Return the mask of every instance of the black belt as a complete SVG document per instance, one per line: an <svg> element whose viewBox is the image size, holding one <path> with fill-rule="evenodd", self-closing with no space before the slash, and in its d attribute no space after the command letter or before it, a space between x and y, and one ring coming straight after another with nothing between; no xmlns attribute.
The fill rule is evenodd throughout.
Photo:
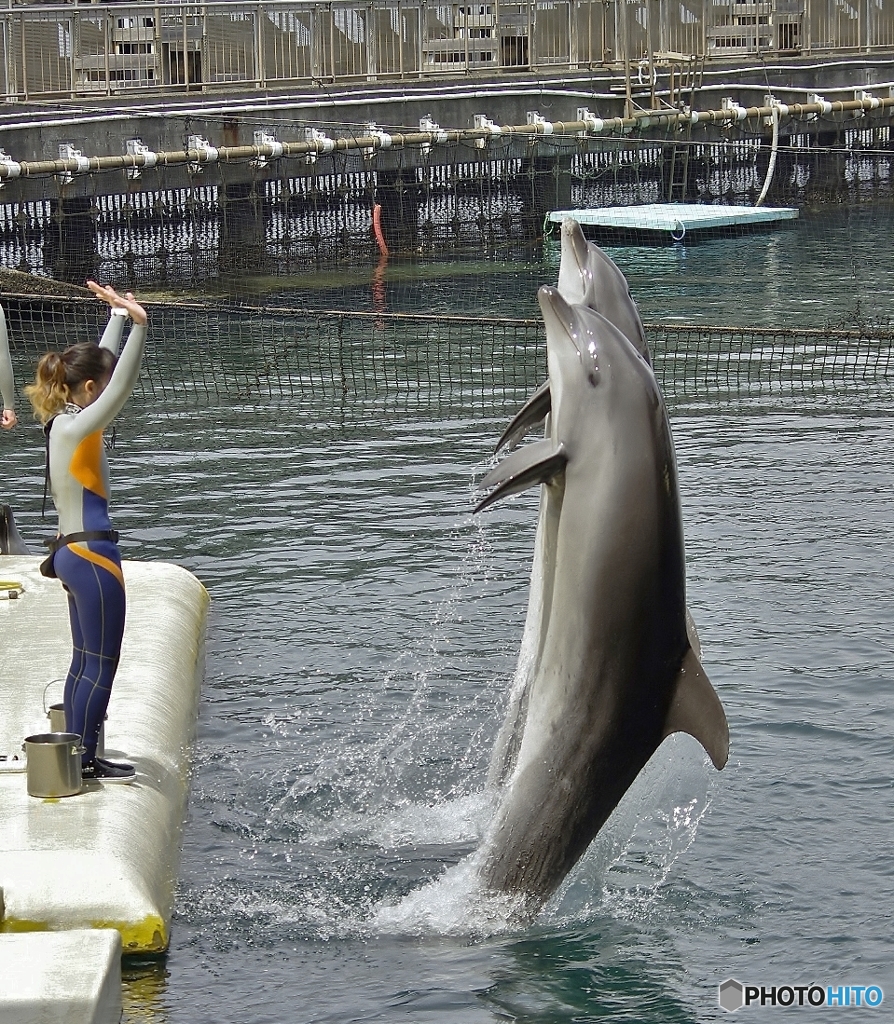
<svg viewBox="0 0 894 1024"><path fill-rule="evenodd" d="M74 542L85 541L107 540L117 543L119 536L119 532L115 530L107 530L103 531L82 531L56 537L43 542L49 549L51 555L60 548Z"/></svg>

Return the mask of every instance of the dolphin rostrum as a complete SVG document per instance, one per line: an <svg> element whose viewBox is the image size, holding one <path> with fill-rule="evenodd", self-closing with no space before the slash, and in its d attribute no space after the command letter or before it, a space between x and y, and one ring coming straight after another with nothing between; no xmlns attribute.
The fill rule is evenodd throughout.
<svg viewBox="0 0 894 1024"><path fill-rule="evenodd" d="M579 223L572 218L564 218L561 225L561 252L558 289L563 298L571 304L582 304L599 312L624 334L645 359L651 362L642 322L626 278L618 267L604 251L586 239Z"/></svg>
<svg viewBox="0 0 894 1024"><path fill-rule="evenodd" d="M600 313L628 338L647 362L652 363L640 314L625 277L613 260L595 244L586 240L580 224L572 218L564 218L561 227L561 254L557 288L563 299L571 305L582 304ZM529 429L541 422L549 413L551 402L550 386L548 380L535 393L512 420L498 441L496 451L514 447Z"/></svg>
<svg viewBox="0 0 894 1024"><path fill-rule="evenodd" d="M727 762L729 737L725 714L687 635L684 548L673 444L663 399L651 367L636 345L604 316L582 304L569 304L555 288L543 287L537 295L546 324L551 407L547 438L511 452L479 485L491 489L477 509L534 484L545 485L537 536L540 579L526 626L529 665L500 760L507 778L495 818L482 847L481 871L484 889L517 897L519 914L531 917L562 882L664 738L675 731L687 731L702 743L718 770Z"/></svg>

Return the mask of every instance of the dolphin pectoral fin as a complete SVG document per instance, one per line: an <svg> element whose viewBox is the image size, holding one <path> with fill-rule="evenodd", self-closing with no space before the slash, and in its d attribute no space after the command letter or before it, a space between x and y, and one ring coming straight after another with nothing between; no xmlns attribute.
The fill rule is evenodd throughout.
<svg viewBox="0 0 894 1024"><path fill-rule="evenodd" d="M529 428L544 420L551 410L551 393L548 379L530 398L507 426L497 443L495 452L499 452L504 447L514 447Z"/></svg>
<svg viewBox="0 0 894 1024"><path fill-rule="evenodd" d="M525 446L502 459L477 485L479 490L488 490L513 478L537 468L542 462L550 457L556 450L551 440L545 438Z"/></svg>
<svg viewBox="0 0 894 1024"><path fill-rule="evenodd" d="M498 466L484 477L478 486L481 491L496 488L478 503L474 510L477 513L501 498L523 491L534 485L548 481L565 469L568 459L564 446L560 443L557 448L550 439L544 439L516 451L501 461Z"/></svg>
<svg viewBox="0 0 894 1024"><path fill-rule="evenodd" d="M695 652L690 647L684 658L676 680L670 706L666 718L662 739L675 732L685 732L697 739L703 746L718 770L725 766L729 752L729 728L722 705Z"/></svg>

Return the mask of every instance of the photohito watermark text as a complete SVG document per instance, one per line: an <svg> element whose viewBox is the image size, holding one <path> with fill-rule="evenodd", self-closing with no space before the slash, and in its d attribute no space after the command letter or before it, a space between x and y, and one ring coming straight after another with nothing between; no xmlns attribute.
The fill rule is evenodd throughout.
<svg viewBox="0 0 894 1024"><path fill-rule="evenodd" d="M731 978L718 985L719 1005L726 1011L731 1012L747 1006L814 1007L863 1007L876 1008L882 1004L884 997L883 989L876 984L868 985L784 985L762 986L748 985Z"/></svg>

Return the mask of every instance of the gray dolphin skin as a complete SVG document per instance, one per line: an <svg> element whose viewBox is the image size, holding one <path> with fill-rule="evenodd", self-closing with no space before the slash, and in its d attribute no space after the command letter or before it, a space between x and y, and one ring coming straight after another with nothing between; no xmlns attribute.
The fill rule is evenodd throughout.
<svg viewBox="0 0 894 1024"><path fill-rule="evenodd" d="M567 875L666 735L685 730L700 741L719 770L727 762L729 737L725 714L687 635L684 548L674 449L662 395L645 354L616 325L584 303L569 303L556 288L543 287L537 295L546 325L550 403L546 438L508 454L479 486L488 492L475 511L532 485L543 485L527 620L510 708L492 757L491 780L503 784L498 811L481 849L481 877L484 891L512 895L518 916L532 917Z"/></svg>

